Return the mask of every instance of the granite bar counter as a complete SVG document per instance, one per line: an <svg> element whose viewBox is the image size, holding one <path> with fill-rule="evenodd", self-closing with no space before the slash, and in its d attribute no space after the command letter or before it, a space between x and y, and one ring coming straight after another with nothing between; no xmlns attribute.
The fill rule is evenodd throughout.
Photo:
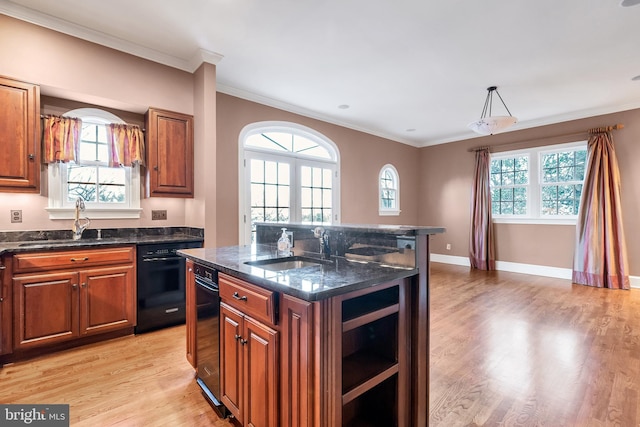
<svg viewBox="0 0 640 427"><path fill-rule="evenodd" d="M238 278L252 282L270 290L294 296L307 301L315 301L383 283L391 280L409 277L419 274L419 264L415 262L415 249L398 248L398 241L404 242L416 236L441 233L445 230L440 227L424 227L369 225L323 226L326 232L332 233L335 237L331 245L333 254L329 260L322 259L319 251L310 250L313 244L320 245L311 234L312 225L305 224L259 224L258 229L258 241L265 242L252 245L180 250L179 254L201 264ZM318 261L319 265L291 269L280 271L273 271L250 264L273 259L283 258L277 251L275 244L283 226L296 235L292 255ZM403 263L379 262L366 260L361 257L350 256L356 249L367 248L382 248L381 236L390 237L393 244L392 249L399 254L406 252L410 261Z"/></svg>
<svg viewBox="0 0 640 427"><path fill-rule="evenodd" d="M17 232L0 232L0 255L7 253L17 253L47 250L77 249L134 244L136 245L162 243L204 242L203 230L189 227L156 227L150 228L101 229L101 235L98 239L97 229L90 229L85 231L82 238L78 240L72 240L70 230L23 231Z"/></svg>

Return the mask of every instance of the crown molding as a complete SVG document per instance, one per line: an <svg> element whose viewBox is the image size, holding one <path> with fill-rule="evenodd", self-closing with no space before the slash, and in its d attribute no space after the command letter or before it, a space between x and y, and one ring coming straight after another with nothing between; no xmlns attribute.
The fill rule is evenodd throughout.
<svg viewBox="0 0 640 427"><path fill-rule="evenodd" d="M0 13L27 22L58 32L107 47L148 60L192 73L204 62L216 64L224 57L217 53L200 49L189 59L180 58L116 37L45 14L16 4L5 0L0 0Z"/></svg>

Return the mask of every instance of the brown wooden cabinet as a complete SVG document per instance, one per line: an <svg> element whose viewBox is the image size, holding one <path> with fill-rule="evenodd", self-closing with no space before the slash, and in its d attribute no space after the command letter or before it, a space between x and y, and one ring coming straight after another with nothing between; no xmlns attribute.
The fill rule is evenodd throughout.
<svg viewBox="0 0 640 427"><path fill-rule="evenodd" d="M130 247L104 249L16 254L13 259L13 274L14 350L22 350L49 345L135 326L135 249Z"/></svg>
<svg viewBox="0 0 640 427"><path fill-rule="evenodd" d="M0 77L0 148L0 191L7 192L38 192L40 180L40 101L39 86L3 77Z"/></svg>
<svg viewBox="0 0 640 427"><path fill-rule="evenodd" d="M10 274L10 257L6 256L0 257L0 355L12 352L12 298Z"/></svg>
<svg viewBox="0 0 640 427"><path fill-rule="evenodd" d="M148 185L150 196L169 197L193 197L194 191L194 155L193 116L154 108L150 108L146 115L147 157Z"/></svg>
<svg viewBox="0 0 640 427"><path fill-rule="evenodd" d="M273 325L263 323L255 318L272 318L275 312L274 295L270 292L237 279L220 274L219 281L221 299L220 322L220 347L221 401L242 425L260 427L279 426L279 400L278 396L279 384L278 356L279 334Z"/></svg>

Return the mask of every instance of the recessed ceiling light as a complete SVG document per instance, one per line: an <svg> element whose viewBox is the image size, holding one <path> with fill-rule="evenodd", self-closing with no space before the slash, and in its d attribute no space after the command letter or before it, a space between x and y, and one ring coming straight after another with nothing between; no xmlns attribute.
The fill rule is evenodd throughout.
<svg viewBox="0 0 640 427"><path fill-rule="evenodd" d="M634 81L640 81L640 75L638 75L634 77L631 79Z"/></svg>
<svg viewBox="0 0 640 427"><path fill-rule="evenodd" d="M628 7L638 5L640 4L640 0L622 0L621 5L623 7Z"/></svg>
<svg viewBox="0 0 640 427"><path fill-rule="evenodd" d="M340 109L349 109L350 107L350 106L346 104L342 104L337 107Z"/></svg>

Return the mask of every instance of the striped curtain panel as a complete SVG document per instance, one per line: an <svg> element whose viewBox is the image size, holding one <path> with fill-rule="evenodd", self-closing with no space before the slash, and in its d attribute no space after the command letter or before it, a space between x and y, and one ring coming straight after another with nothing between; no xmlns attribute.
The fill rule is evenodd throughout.
<svg viewBox="0 0 640 427"><path fill-rule="evenodd" d="M143 133L139 126L134 125L120 124L113 123L106 126L107 130L107 139L110 145L110 150L111 154L109 164L110 167L131 166L134 164L144 165L145 150Z"/></svg>
<svg viewBox="0 0 640 427"><path fill-rule="evenodd" d="M471 209L471 225L469 255L471 267L484 270L495 270L495 246L492 221L491 208L490 171L490 155L488 149L476 151L476 160L472 192Z"/></svg>
<svg viewBox="0 0 640 427"><path fill-rule="evenodd" d="M43 123L43 141L44 155L43 162L48 163L65 162L74 161L79 158L79 145L82 126L82 121L77 118L50 116L45 116Z"/></svg>
<svg viewBox="0 0 640 427"><path fill-rule="evenodd" d="M630 284L629 279L627 254L623 228L620 195L620 177L611 132L592 135L588 143L588 164L581 199L576 231L576 243L572 279L574 283L598 287L621 289L629 289Z"/></svg>

